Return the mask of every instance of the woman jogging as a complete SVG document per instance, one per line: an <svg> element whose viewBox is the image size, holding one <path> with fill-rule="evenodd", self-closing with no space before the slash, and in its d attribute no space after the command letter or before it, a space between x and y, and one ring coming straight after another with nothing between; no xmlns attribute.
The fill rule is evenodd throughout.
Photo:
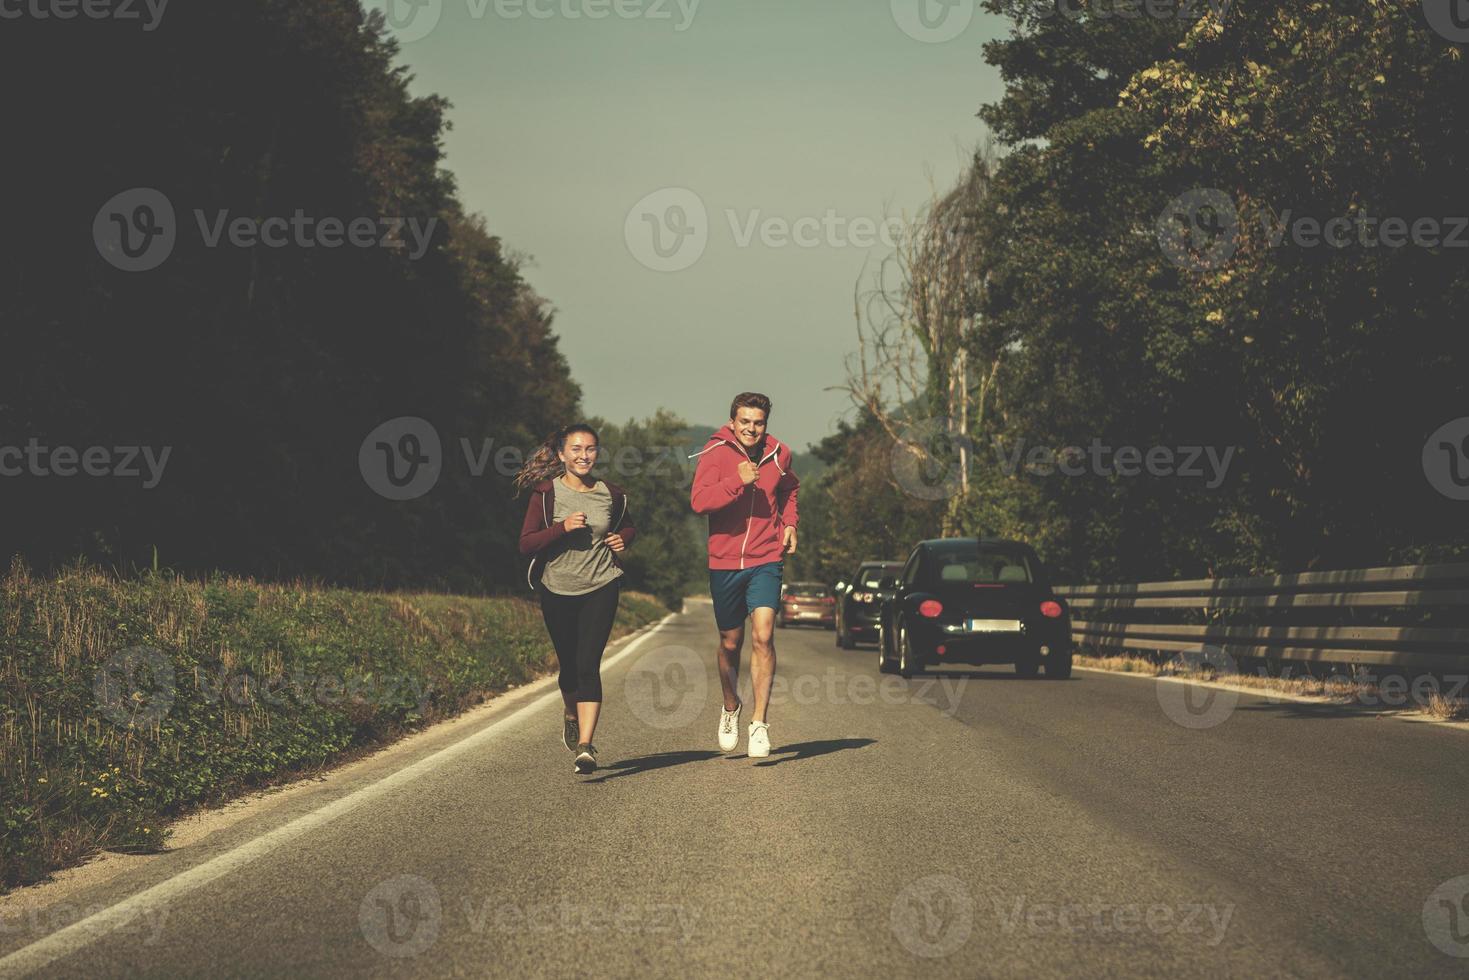
<svg viewBox="0 0 1469 980"><path fill-rule="evenodd" d="M596 769L596 749L592 741L602 702L600 663L616 614L623 571L617 555L630 546L637 532L628 514L627 497L622 489L592 476L599 446L598 434L589 426L578 423L553 432L514 478L518 489L533 488L520 536L520 554L531 558L526 580L538 595L543 616L559 661L559 683L565 707L562 740L575 755L574 772L588 774Z"/></svg>

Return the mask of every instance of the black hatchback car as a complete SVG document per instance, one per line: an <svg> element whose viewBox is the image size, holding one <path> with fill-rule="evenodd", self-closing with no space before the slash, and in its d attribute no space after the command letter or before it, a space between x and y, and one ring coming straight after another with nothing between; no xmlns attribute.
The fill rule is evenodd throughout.
<svg viewBox="0 0 1469 980"><path fill-rule="evenodd" d="M885 577L896 574L902 567L902 561L867 560L862 563L852 577L838 584L836 591L836 645L843 649L853 649L858 641L876 641L878 634L878 615L883 595L881 583Z"/></svg>
<svg viewBox="0 0 1469 980"><path fill-rule="evenodd" d="M1045 567L1029 544L992 538L957 538L920 541L898 576L886 578L882 584L890 593L882 604L879 619L879 669L909 677L933 664L1013 664L1018 675L1031 677L1043 667L1048 678L1067 678L1071 674L1073 653L1069 607L1053 590Z"/></svg>

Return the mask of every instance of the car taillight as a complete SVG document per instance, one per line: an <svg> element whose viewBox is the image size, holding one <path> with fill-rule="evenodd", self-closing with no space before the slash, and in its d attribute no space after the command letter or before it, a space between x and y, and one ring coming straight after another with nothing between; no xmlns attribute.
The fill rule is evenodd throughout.
<svg viewBox="0 0 1469 980"><path fill-rule="evenodd" d="M1040 611L1042 615L1048 618L1058 618L1062 616L1063 612L1061 605L1057 602L1053 601L1046 601L1040 604Z"/></svg>
<svg viewBox="0 0 1469 980"><path fill-rule="evenodd" d="M834 605L836 600L834 596L827 596L822 598L822 603L825 605Z"/></svg>
<svg viewBox="0 0 1469 980"><path fill-rule="evenodd" d="M929 618L936 618L943 612L943 606L939 601L930 599L921 602L918 608L919 615Z"/></svg>

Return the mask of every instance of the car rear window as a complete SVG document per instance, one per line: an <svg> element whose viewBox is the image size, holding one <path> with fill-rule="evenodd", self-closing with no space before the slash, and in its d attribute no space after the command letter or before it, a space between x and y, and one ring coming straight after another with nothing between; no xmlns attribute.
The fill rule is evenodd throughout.
<svg viewBox="0 0 1469 980"><path fill-rule="evenodd" d="M923 577L929 585L977 584L1026 584L1036 580L1029 556L1014 552L981 549L977 551L962 551L946 550L933 552L924 563Z"/></svg>
<svg viewBox="0 0 1469 980"><path fill-rule="evenodd" d="M861 570L860 583L863 588L872 589L879 589L882 578L890 574L896 574L897 567L890 568L876 566Z"/></svg>
<svg viewBox="0 0 1469 980"><path fill-rule="evenodd" d="M786 594L791 596L810 597L823 597L830 594L830 590L825 586L794 583L787 587Z"/></svg>

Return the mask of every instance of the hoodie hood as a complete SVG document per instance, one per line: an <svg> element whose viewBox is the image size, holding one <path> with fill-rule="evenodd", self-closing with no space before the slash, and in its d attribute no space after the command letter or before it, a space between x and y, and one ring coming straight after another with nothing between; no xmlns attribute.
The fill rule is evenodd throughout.
<svg viewBox="0 0 1469 980"><path fill-rule="evenodd" d="M728 446L743 457L748 456L730 423L725 423L721 428L709 437L703 449L688 456L692 459L704 455L722 444ZM761 464L767 461L773 461L782 476L787 472L780 462L780 453L783 448L787 451L787 464L788 466L792 451L767 431L758 459Z"/></svg>

